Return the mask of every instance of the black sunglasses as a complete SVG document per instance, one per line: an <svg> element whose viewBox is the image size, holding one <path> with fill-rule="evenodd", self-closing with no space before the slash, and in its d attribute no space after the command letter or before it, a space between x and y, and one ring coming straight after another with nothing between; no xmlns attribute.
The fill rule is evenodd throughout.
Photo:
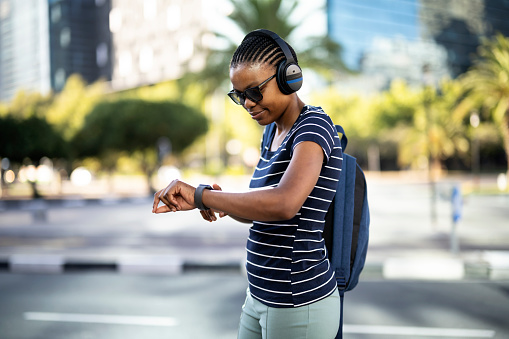
<svg viewBox="0 0 509 339"><path fill-rule="evenodd" d="M238 91L234 89L228 92L228 96L238 105L244 105L246 98L254 102L260 102L263 98L262 94L260 90L262 86L263 86L276 76L276 74L274 74L259 85L255 87L249 88L242 92Z"/></svg>

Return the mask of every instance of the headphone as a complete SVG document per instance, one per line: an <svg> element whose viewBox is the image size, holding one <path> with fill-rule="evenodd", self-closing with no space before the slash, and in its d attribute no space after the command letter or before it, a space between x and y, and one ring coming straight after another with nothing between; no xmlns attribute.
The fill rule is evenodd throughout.
<svg viewBox="0 0 509 339"><path fill-rule="evenodd" d="M285 41L274 32L264 29L258 29L251 32L246 35L243 41L252 36L264 36L269 38L275 42L282 50L285 56L285 60L282 60L277 66L276 80L279 88L282 93L288 95L297 91L301 88L303 80L302 71L301 69L295 61L289 47Z"/></svg>

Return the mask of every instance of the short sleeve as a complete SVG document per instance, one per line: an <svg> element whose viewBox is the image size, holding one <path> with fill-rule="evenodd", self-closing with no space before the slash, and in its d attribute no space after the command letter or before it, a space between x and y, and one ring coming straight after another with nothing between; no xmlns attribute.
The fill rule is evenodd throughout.
<svg viewBox="0 0 509 339"><path fill-rule="evenodd" d="M296 146L302 142L307 141L311 141L317 143L322 147L325 157L326 157L325 162L328 162L334 147L335 135L337 139L337 132L335 132L335 128L329 116L325 114L309 115L308 117L304 117L297 128L295 132L292 148L292 155Z"/></svg>

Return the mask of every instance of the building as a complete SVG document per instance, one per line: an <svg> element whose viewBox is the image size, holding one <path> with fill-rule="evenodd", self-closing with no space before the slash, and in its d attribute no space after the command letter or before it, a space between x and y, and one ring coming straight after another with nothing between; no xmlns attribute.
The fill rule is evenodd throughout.
<svg viewBox="0 0 509 339"><path fill-rule="evenodd" d="M110 15L110 25L114 54L114 59L111 86L114 90L120 90L178 78L187 70L199 70L205 65L205 59L199 52L202 46L202 37L205 31L201 0L113 0Z"/></svg>
<svg viewBox="0 0 509 339"><path fill-rule="evenodd" d="M22 89L44 93L49 92L51 88L50 69L49 63L50 57L49 45L48 10L48 1L32 0L17 1L11 0L0 0L0 101L6 101L11 99L18 89Z"/></svg>
<svg viewBox="0 0 509 339"><path fill-rule="evenodd" d="M111 35L109 29L109 15L111 7L111 0L49 0L49 33L51 88L59 92L65 84L67 78L74 73L80 74L87 83L91 83L100 79L111 80L112 70L112 58Z"/></svg>
<svg viewBox="0 0 509 339"><path fill-rule="evenodd" d="M51 91L60 91L71 74L78 73L89 83L101 79L110 80L112 71L111 50L111 36L109 29L110 0L0 0L0 101L9 101L18 90L34 91L46 94Z"/></svg>
<svg viewBox="0 0 509 339"><path fill-rule="evenodd" d="M403 78L411 85L419 85L431 81L436 82L445 76L453 78L466 71L472 64L472 57L475 53L482 37L491 37L498 31L509 37L509 1L504 0L359 0L327 0L328 35L342 45L344 62L353 70L360 72L361 76L351 80L351 84L356 87L375 91L387 88L394 78ZM430 74L424 74L425 67L430 70Z"/></svg>
<svg viewBox="0 0 509 339"><path fill-rule="evenodd" d="M178 78L187 71L200 70L205 64L204 50L207 40L206 14L202 0L0 0L0 101L9 101L19 89L44 93L60 91L71 74L80 74L88 84L101 79L108 81L113 91L126 89Z"/></svg>

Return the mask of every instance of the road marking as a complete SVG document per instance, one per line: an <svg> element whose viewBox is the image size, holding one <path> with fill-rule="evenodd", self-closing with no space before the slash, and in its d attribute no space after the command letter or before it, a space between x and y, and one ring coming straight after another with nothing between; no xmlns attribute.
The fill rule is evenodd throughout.
<svg viewBox="0 0 509 339"><path fill-rule="evenodd" d="M405 336L432 336L443 337L474 338L493 338L495 335L495 331L491 330L462 329L446 328L415 327L384 326L360 325L352 325L344 324L343 332L347 333L370 334L398 335Z"/></svg>
<svg viewBox="0 0 509 339"><path fill-rule="evenodd" d="M171 317L160 317L138 316L113 315L99 314L82 314L60 313L32 312L25 312L24 316L26 320L44 321L63 322L90 323L113 324L133 325L170 327L178 325L178 320Z"/></svg>

